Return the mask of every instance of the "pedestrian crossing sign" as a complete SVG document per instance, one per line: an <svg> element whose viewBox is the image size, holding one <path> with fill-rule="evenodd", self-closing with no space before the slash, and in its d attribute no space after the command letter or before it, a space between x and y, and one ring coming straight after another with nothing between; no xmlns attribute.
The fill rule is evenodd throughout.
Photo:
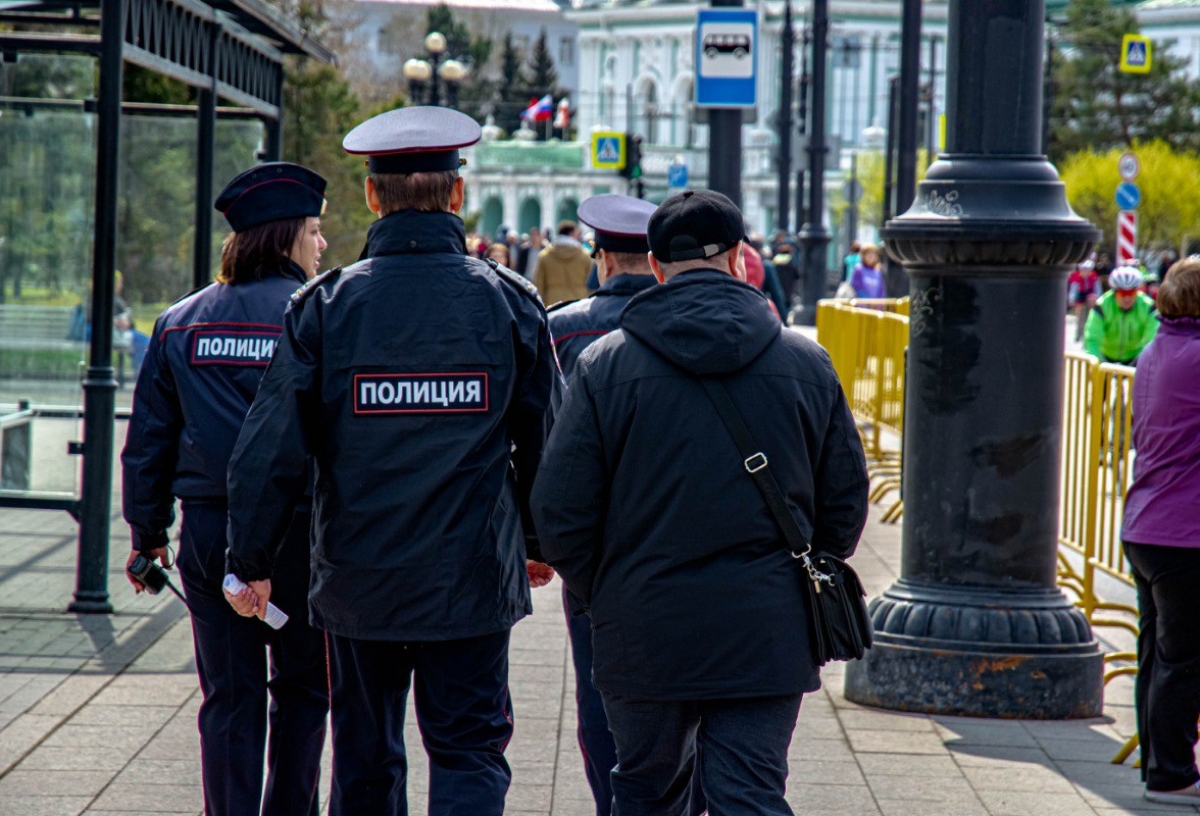
<svg viewBox="0 0 1200 816"><path fill-rule="evenodd" d="M1120 68L1120 72L1145 74L1150 72L1152 61L1151 41L1148 37L1134 34L1124 34L1122 41Z"/></svg>
<svg viewBox="0 0 1200 816"><path fill-rule="evenodd" d="M593 132L592 137L592 164L594 168L608 170L620 170L625 168L627 155L626 136L624 132Z"/></svg>

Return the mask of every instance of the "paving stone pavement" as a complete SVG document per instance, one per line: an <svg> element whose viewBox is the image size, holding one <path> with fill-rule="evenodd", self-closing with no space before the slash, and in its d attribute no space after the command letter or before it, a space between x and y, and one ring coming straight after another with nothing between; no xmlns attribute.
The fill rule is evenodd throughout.
<svg viewBox="0 0 1200 816"><path fill-rule="evenodd" d="M121 576L128 530L114 514L109 586L116 611L111 617L64 614L73 586L76 528L66 514L0 509L0 816L104 816L202 812L196 719L199 700L188 622L182 603L168 595L135 597ZM1114 766L1108 761L1133 730L1132 681L1121 677L1109 685L1104 717L1074 722L1005 721L901 714L870 709L847 702L841 694L843 670L838 665L824 671L824 688L805 698L792 746L788 799L797 813L857 816L1063 816L1186 813L1197 809L1147 804L1133 764ZM515 774L506 812L534 816L591 816L593 812L575 738L574 687L557 583L535 592L535 613L514 630L510 662L517 730L507 753ZM899 528L872 519L854 563L872 594L886 588L899 572ZM415 730L410 727L410 797L414 816L425 814L426 768ZM321 789L328 792L328 750Z"/></svg>

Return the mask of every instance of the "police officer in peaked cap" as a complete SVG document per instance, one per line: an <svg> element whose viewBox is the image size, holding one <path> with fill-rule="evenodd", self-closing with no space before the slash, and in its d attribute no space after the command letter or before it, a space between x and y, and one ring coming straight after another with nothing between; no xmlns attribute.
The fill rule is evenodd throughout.
<svg viewBox="0 0 1200 816"><path fill-rule="evenodd" d="M430 768L428 801L430 816L502 814L511 774L503 752L514 730L507 682L509 629L531 611L529 573L539 586L553 576L545 565L526 563L538 557L527 501L541 450L555 366L543 305L527 281L502 267L466 256L464 224L456 214L464 199L459 150L480 140L480 126L462 113L439 107L414 107L386 112L354 128L342 142L346 152L367 157L366 201L379 218L370 228L361 262L318 278L292 301L278 350L247 418L230 466L231 567L255 591L258 615L270 596L271 532L284 524L287 507L302 490L303 461L311 453L316 465L310 610L312 622L329 633L334 762L331 816L407 814L407 769L402 728L410 688Z"/></svg>
<svg viewBox="0 0 1200 816"><path fill-rule="evenodd" d="M565 377L569 378L578 357L587 346L604 334L617 328L620 311L632 296L656 283L647 255L646 226L656 206L649 202L624 195L604 194L585 199L576 210L579 220L592 228L595 234L595 246L593 252L600 288L588 298L556 305L550 309L550 325L557 355Z"/></svg>
<svg viewBox="0 0 1200 816"><path fill-rule="evenodd" d="M218 280L173 304L159 317L138 377L123 460L123 513L132 531L130 562L140 554L166 563L175 497L181 499L183 519L178 564L191 616L197 669L203 694L199 720L205 813L211 816L315 816L319 804L318 781L329 704L324 635L306 622L311 504L303 459L296 464L300 488L279 505L274 527L260 532L262 543L277 555L261 567L274 586L273 602L291 617L279 631L234 613L223 596L227 519L227 466L242 424L280 337L285 309L294 290L316 274L325 242L320 232L326 180L306 167L282 162L257 165L234 178L214 201L234 232L225 241ZM267 780L263 785L264 749L267 757ZM269 672L264 646L270 650Z"/></svg>

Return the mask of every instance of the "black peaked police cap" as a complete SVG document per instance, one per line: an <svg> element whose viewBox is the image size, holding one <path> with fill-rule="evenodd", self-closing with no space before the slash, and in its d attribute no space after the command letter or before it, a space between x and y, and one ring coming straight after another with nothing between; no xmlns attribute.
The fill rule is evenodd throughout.
<svg viewBox="0 0 1200 816"><path fill-rule="evenodd" d="M650 250L659 262L676 262L713 257L734 247L745 238L744 218L737 206L723 194L707 190L689 191L667 198L650 218L647 235Z"/></svg>
<svg viewBox="0 0 1200 816"><path fill-rule="evenodd" d="M577 218L595 230L595 248L612 252L645 253L648 248L646 233L649 219L656 209L655 205L647 201L620 194L603 194L586 198L577 209Z"/></svg>
<svg viewBox="0 0 1200 816"><path fill-rule="evenodd" d="M238 232L273 221L294 218L319 216L324 212L326 179L308 168L288 162L273 162L258 165L243 172L228 183L214 201L214 208L223 214L234 232Z"/></svg>
<svg viewBox="0 0 1200 816"><path fill-rule="evenodd" d="M417 106L393 110L378 115L356 126L343 140L343 149L350 154L367 156L367 165L371 173L400 174L456 170L466 162L459 157L459 149L473 145L481 139L481 127L470 117L453 109L435 106Z"/></svg>

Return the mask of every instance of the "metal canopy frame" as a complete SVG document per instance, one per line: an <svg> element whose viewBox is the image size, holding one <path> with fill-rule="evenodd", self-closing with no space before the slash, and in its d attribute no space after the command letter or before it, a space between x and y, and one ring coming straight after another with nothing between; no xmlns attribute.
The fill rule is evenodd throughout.
<svg viewBox="0 0 1200 816"><path fill-rule="evenodd" d="M99 57L98 100L66 103L95 109L97 116L97 149L91 315L111 315L113 307L116 252L117 175L122 108L123 64L127 61L197 88L197 151L193 282L205 286L211 275L213 160L218 97L241 107L238 114L261 117L267 130L262 159L278 160L282 148L283 56L292 53L333 63L333 54L287 16L259 0L0 0L0 23L16 26L59 27L64 32L22 31L0 33L0 59L13 62L21 53L72 53ZM89 362L83 382L84 402L83 479L79 500L0 494L0 506L65 510L80 522L75 589L69 612L112 613L107 587L116 388L111 331L91 332ZM100 33L74 33L80 29L98 29ZM171 106L170 115L180 115L179 106Z"/></svg>

